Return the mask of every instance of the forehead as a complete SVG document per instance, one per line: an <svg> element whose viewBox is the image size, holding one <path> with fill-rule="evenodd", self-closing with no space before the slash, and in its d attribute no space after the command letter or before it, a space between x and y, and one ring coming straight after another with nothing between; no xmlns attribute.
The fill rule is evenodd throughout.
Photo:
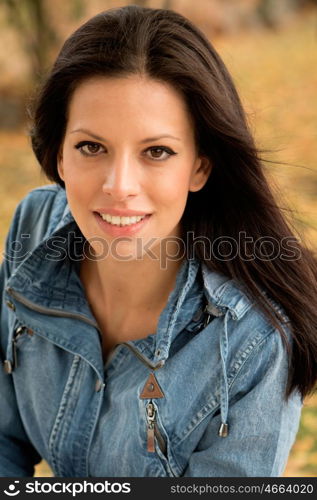
<svg viewBox="0 0 317 500"><path fill-rule="evenodd" d="M188 133L192 131L193 123L184 98L178 90L168 83L152 79L148 77L137 75L130 75L123 77L95 77L85 80L77 86L70 99L68 111L68 119L71 123L80 121L100 123L120 122L123 127L128 122L136 125L144 123L156 123L157 127L162 126L175 128L181 133Z"/></svg>

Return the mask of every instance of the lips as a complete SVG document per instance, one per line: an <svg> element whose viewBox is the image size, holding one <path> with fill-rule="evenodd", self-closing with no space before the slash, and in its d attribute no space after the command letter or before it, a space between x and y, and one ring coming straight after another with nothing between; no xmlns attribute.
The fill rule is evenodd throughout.
<svg viewBox="0 0 317 500"><path fill-rule="evenodd" d="M118 216L122 217L127 216L127 217L138 216L148 215L149 213L150 212L128 209L120 209L105 207L100 207L93 210L96 212L100 214L108 214L112 216Z"/></svg>

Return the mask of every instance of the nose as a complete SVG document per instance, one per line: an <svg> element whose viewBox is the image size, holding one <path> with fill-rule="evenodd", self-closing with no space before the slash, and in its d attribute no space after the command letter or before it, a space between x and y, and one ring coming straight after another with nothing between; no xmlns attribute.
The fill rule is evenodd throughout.
<svg viewBox="0 0 317 500"><path fill-rule="evenodd" d="M109 195L116 201L122 201L129 197L135 196L139 193L140 189L138 177L138 169L135 161L127 156L122 158L115 160L112 165L108 165L107 168L102 188L104 193Z"/></svg>

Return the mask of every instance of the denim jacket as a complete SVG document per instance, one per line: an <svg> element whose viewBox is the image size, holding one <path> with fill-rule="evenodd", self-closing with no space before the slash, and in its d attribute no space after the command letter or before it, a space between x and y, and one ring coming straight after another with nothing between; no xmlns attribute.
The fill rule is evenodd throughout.
<svg viewBox="0 0 317 500"><path fill-rule="evenodd" d="M195 259L185 259L179 269L175 286L159 319L157 331L145 338L118 344L104 365L98 326L89 306L79 276L75 248L79 230L68 208L64 189L51 185L33 190L18 206L11 226L1 270L1 332L0 355L4 370L0 370L0 476L33 476L35 464L44 457L57 477L173 477L278 476L282 474L298 428L302 401L297 391L286 401L284 397L288 366L288 357L281 336L244 292L242 285L217 272L213 272ZM280 306L271 300L271 305L283 314L285 334L289 337L288 319Z"/></svg>

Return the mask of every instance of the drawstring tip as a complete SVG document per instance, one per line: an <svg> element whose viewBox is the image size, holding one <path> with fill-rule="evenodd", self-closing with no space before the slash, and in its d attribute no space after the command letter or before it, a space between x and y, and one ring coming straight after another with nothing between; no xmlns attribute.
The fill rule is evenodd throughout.
<svg viewBox="0 0 317 500"><path fill-rule="evenodd" d="M226 423L221 423L218 433L219 436L222 437L227 437L229 432L228 431L228 424Z"/></svg>

